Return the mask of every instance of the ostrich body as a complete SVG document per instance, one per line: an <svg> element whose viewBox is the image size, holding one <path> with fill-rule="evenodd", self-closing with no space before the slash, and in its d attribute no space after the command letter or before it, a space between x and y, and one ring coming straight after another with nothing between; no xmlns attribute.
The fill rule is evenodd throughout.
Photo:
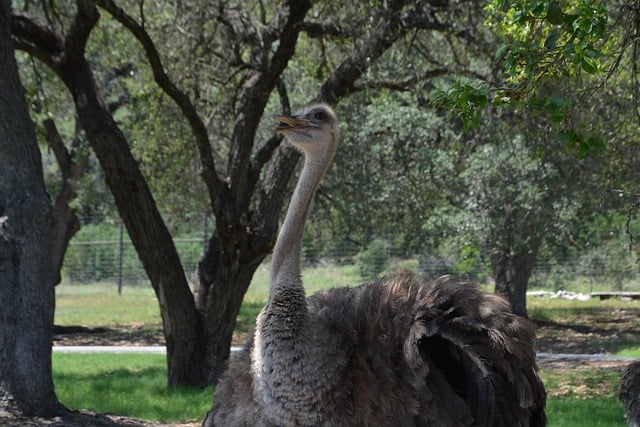
<svg viewBox="0 0 640 427"><path fill-rule="evenodd" d="M313 196L335 153L338 131L336 115L327 105L312 105L293 116L275 116L281 125L276 129L305 154L305 162L274 249L268 301L258 317L254 335L240 352L233 356L217 387L214 403L203 426L510 426L545 426L544 409L546 395L535 365L535 331L528 320L512 314L506 301L498 296L482 293L476 285L457 283L444 276L431 283L407 278L366 283L354 288L335 288L306 297L301 277L300 255L304 226Z"/></svg>
<svg viewBox="0 0 640 427"><path fill-rule="evenodd" d="M622 401L627 421L629 427L640 427L640 361L637 361L630 364L625 370L621 380L619 395L620 400Z"/></svg>

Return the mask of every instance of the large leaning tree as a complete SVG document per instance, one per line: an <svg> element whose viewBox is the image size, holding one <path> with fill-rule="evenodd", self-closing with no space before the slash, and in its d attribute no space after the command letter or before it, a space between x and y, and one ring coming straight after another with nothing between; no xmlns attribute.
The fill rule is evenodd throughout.
<svg viewBox="0 0 640 427"><path fill-rule="evenodd" d="M1 0L0 5L0 93L0 188L0 416L4 413L47 416L58 412L62 406L58 402L54 390L51 367L51 344L53 327L55 274L51 253L52 210L50 200L45 188L41 160L34 127L30 117L18 71L10 29L10 0Z"/></svg>
<svg viewBox="0 0 640 427"><path fill-rule="evenodd" d="M257 267L272 250L289 180L294 172L299 155L277 136L260 130L267 105L285 112L289 111L288 71L301 41L322 53L330 43L335 45L324 67L325 71L312 92L296 102L320 100L333 104L364 87L398 89L448 72L442 63L434 64L439 70L404 68L376 75L375 65L397 45L405 45L405 61L410 61L412 41L418 36L428 38L430 34L467 41L471 36L459 25L467 10L477 2L460 2L453 5L440 1L419 2L393 1L343 7L341 2L284 1L267 5L262 2L229 3L221 0L187 5L202 25L199 32L188 33L199 41L200 55L208 55L209 67L225 74L208 83L224 95L210 116L225 130L212 137L215 126L204 120L197 106L202 104L202 91L187 92L177 85L167 71L163 56L150 34L151 13L146 3L78 0L66 26L46 14L16 9L12 17L12 31L18 47L53 70L71 94L86 137L98 158L120 214L159 300L167 346L169 384L203 385L215 383L228 357L233 328L244 294ZM202 178L216 224L195 275L195 293L191 292L186 274L152 193L130 149L129 141L108 109L86 53L88 40L99 22L101 13L107 13L132 35L135 43L142 47L156 83L177 106L190 127L191 137L183 143L196 145ZM226 138L224 150L213 150L223 134Z"/></svg>

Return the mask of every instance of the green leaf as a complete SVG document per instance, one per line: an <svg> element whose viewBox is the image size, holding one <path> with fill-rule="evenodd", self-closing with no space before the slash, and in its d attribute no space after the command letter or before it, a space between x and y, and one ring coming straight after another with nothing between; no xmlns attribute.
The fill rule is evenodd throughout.
<svg viewBox="0 0 640 427"><path fill-rule="evenodd" d="M550 33L544 43L544 47L548 50L553 50L556 46L557 41L560 35L560 32L556 29L554 28Z"/></svg>
<svg viewBox="0 0 640 427"><path fill-rule="evenodd" d="M558 139L564 142L567 150L575 152L579 158L583 159L588 155L602 151L605 147L604 141L600 138L595 136L590 136L586 138L582 133L574 129L564 129L558 132Z"/></svg>
<svg viewBox="0 0 640 427"><path fill-rule="evenodd" d="M567 144L571 144L569 143L575 142L575 133L573 130L569 129L563 129L559 131L557 136L559 140L564 142Z"/></svg>
<svg viewBox="0 0 640 427"><path fill-rule="evenodd" d="M574 14L564 14L563 19L563 23L568 26L571 27L572 27L574 22L579 16L580 15Z"/></svg>
<svg viewBox="0 0 640 427"><path fill-rule="evenodd" d="M558 96L549 96L546 100L545 108L547 112L551 117L553 122L560 123L564 119L566 112L570 105L570 102L566 99L562 97Z"/></svg>
<svg viewBox="0 0 640 427"><path fill-rule="evenodd" d="M553 1L549 4L549 8L547 10L546 20L550 23L556 25L562 25L564 22L564 14L560 5L559 1Z"/></svg>
<svg viewBox="0 0 640 427"><path fill-rule="evenodd" d="M582 56L581 61L581 66L584 71L590 74L596 74L598 70L597 63L591 58L587 56Z"/></svg>
<svg viewBox="0 0 640 427"><path fill-rule="evenodd" d="M605 145L603 140L601 138L592 136L587 139L586 143L589 148L590 153L591 152L597 152L605 149Z"/></svg>
<svg viewBox="0 0 640 427"><path fill-rule="evenodd" d="M497 50L495 56L496 59L501 58L505 52L509 49L509 46L505 44L502 44Z"/></svg>

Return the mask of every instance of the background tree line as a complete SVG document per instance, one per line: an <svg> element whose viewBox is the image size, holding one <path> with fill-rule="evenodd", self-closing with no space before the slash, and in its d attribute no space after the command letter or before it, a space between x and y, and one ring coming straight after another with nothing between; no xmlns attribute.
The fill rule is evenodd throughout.
<svg viewBox="0 0 640 427"><path fill-rule="evenodd" d="M228 2L76 0L4 2L2 23L7 50L18 49L17 64L42 151L54 153L44 165L52 209L51 236L47 243L54 272L60 271L67 245L88 215L122 220L158 298L167 342L169 385L203 385L215 382L228 356L235 319L253 273L271 250L299 155L272 132L270 116L318 99L335 105L343 123L342 140L335 163L318 195L309 238L318 242L344 237L361 251L390 229L397 230L396 240L409 252L454 245L461 251L487 248L497 291L507 294L516 311L526 316L525 290L536 259L545 252L564 253L576 245L599 244L598 227L630 206L624 197L599 198L606 189L632 191L637 181L637 151L636 2L528 1L368 1L345 4L336 1ZM186 222L198 220L205 209L213 216L208 242L194 273L184 268L172 239ZM48 290L56 283L55 274L39 285ZM20 99L12 94L9 105L19 105ZM188 279L195 276L193 292Z"/></svg>

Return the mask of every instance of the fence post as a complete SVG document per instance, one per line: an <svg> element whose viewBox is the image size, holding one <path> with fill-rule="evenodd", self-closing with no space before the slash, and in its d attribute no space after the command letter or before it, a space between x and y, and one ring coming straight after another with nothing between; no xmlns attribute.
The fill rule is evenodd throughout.
<svg viewBox="0 0 640 427"><path fill-rule="evenodd" d="M121 295L122 291L123 269L124 244L124 228L123 223L124 222L120 221L119 228L119 245L118 268L118 294Z"/></svg>

